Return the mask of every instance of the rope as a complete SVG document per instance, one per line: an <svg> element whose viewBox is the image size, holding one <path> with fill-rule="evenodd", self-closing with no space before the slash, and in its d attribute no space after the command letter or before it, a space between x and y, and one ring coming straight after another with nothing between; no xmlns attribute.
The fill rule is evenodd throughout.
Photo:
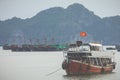
<svg viewBox="0 0 120 80"><path fill-rule="evenodd" d="M49 76L59 71L60 70L62 69L60 68L58 68L58 69L46 75L47 76Z"/></svg>

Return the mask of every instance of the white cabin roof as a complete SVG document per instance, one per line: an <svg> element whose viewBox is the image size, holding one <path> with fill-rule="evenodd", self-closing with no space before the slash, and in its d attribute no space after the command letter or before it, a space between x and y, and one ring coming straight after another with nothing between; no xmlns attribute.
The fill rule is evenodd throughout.
<svg viewBox="0 0 120 80"><path fill-rule="evenodd" d="M98 43L89 43L89 45L94 46L102 46L102 44Z"/></svg>

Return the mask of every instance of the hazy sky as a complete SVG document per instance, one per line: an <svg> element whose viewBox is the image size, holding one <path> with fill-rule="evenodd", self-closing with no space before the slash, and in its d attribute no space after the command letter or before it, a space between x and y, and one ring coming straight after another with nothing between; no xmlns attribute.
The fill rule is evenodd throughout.
<svg viewBox="0 0 120 80"><path fill-rule="evenodd" d="M29 18L35 15L42 10L43 10L53 7L63 7L65 8L71 4L75 3L79 3L84 5L87 8L92 11L97 15L101 17L111 16L120 15L120 0L0 0L0 20L3 20L14 17L15 16L23 19L28 18Z"/></svg>

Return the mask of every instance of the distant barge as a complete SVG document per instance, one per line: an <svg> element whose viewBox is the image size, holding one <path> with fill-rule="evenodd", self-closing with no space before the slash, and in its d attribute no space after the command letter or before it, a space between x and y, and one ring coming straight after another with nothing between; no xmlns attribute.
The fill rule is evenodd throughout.
<svg viewBox="0 0 120 80"><path fill-rule="evenodd" d="M24 45L20 46L16 45L4 45L3 48L5 50L20 51L61 51L65 49L67 49L67 45Z"/></svg>

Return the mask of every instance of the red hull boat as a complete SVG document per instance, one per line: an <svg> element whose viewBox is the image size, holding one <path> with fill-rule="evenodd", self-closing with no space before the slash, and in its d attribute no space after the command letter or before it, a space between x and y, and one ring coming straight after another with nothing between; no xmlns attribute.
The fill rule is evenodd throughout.
<svg viewBox="0 0 120 80"><path fill-rule="evenodd" d="M116 63L114 61L114 54L116 53L106 51L102 51L102 45L97 43L98 44L94 43L89 43L87 44L83 44L80 46L76 48L75 47L68 50L69 51L64 52L65 59L62 64L62 68L65 70L68 75L73 74L86 74L99 73L103 73L112 72L115 67Z"/></svg>

